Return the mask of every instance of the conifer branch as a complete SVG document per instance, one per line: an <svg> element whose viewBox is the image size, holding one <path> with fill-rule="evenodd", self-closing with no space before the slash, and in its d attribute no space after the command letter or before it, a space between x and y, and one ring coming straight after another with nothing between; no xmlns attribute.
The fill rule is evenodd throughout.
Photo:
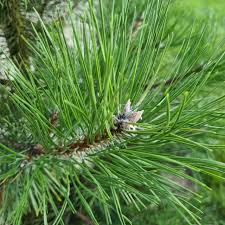
<svg viewBox="0 0 225 225"><path fill-rule="evenodd" d="M196 75L203 71L204 67L205 69L204 65L199 65L201 66L198 66L187 72L183 75L182 76L180 75L175 76L177 77L173 77L165 81L159 82L152 85L151 90L153 90L163 85L164 86L166 87L167 86L171 85L176 82L185 80L191 76L194 75Z"/></svg>
<svg viewBox="0 0 225 225"><path fill-rule="evenodd" d="M208 144L202 140L207 125L224 118L224 96L212 98L199 98L200 92L209 77L210 73L219 61L220 57L210 59L203 54L210 42L204 30L198 30L199 35L194 38L191 34L178 49L170 48L170 41L162 50L156 45L169 33L165 32L169 0L150 1L143 16L147 29L140 29L142 33L132 37L132 33L129 15L134 14L129 12L130 1L116 1L112 8L104 0L100 0L96 10L90 0L90 7L83 19L88 26L79 27L71 20L73 31L73 45L69 46L64 35L63 24L57 22L54 26L46 26L41 20L42 32L36 32L37 45L31 44L33 70L26 66L30 79L25 78L23 72L14 65L13 78L13 91L10 100L17 110L11 110L11 104L7 105L10 113L5 113L6 128L0 123L2 129L5 133L1 137L3 143L0 143L0 184L4 184L4 192L0 192L3 196L4 202L0 207L3 217L7 223L21 225L30 211L30 219L38 216L37 221L43 224L63 224L65 219L72 217L78 218L88 225L98 224L97 210L104 214L104 224L113 224L115 215L123 225L129 220L123 213L123 203L131 204L140 210L147 204L158 205L163 200L172 208L177 209L189 224L200 224L196 207L186 200L187 192L195 196L200 197L193 189L181 184L175 177L191 181L191 185L199 185L207 190L207 186L191 173L206 174L222 179L225 173L225 164L205 157L199 157L200 153L211 152L214 148L221 147L215 144ZM221 128L216 127L212 129L208 126L207 135L213 133L215 138ZM162 99L163 87L171 87ZM161 71L167 77L165 82L159 81L164 77L159 75ZM142 19L134 25L138 30ZM149 91L160 87L158 91L153 91L149 96ZM114 13L118 8L120 12L115 17ZM24 143L23 148L16 143ZM207 62L203 65L198 64L202 61ZM201 136L198 140L196 133ZM194 154L195 149L198 153Z"/></svg>

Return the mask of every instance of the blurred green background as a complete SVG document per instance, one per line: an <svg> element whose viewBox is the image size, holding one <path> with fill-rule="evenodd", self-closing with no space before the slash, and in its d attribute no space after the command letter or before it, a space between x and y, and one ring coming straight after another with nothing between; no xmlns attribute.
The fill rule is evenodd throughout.
<svg viewBox="0 0 225 225"><path fill-rule="evenodd" d="M210 8L216 10L216 12L222 15L223 14L225 14L225 1L223 0L184 0L184 4L186 4L191 7L194 8L202 9L203 8L208 8L208 9Z"/></svg>

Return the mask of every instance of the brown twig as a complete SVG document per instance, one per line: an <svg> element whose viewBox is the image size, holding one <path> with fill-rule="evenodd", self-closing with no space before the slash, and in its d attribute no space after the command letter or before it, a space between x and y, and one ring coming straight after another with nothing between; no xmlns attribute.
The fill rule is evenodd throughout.
<svg viewBox="0 0 225 225"><path fill-rule="evenodd" d="M201 65L197 67L187 72L187 73L182 76L178 76L175 78L171 78L167 80L164 82L164 86L168 86L178 81L182 81L193 75L195 75L202 71L204 69L204 65ZM159 86L163 84L163 82L157 82L159 83L154 83L156 84L152 85L151 90L158 88Z"/></svg>
<svg viewBox="0 0 225 225"><path fill-rule="evenodd" d="M83 140L79 140L75 142L68 145L69 149L71 150L76 149L80 151L85 151L83 150L89 149L98 145L101 145L103 143L107 143L109 140L109 135L106 129L105 128L103 135L96 135L94 139L93 143L90 143L87 137L86 136ZM112 135L119 136L121 134L122 130L119 130L112 128L110 131Z"/></svg>
<svg viewBox="0 0 225 225"><path fill-rule="evenodd" d="M49 131L48 131L50 135L51 133L53 128L56 127L58 119L58 113L57 112L53 112L50 117L49 120L49 122L51 126L49 127Z"/></svg>

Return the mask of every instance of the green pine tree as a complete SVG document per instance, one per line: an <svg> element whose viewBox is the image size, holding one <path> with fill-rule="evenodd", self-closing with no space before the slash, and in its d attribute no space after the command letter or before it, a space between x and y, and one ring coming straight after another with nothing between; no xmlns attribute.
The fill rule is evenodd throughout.
<svg viewBox="0 0 225 225"><path fill-rule="evenodd" d="M224 125L217 125L224 122L225 95L220 91L223 85L221 75L225 72L224 53L224 46L216 34L215 23L207 17L199 19L179 7L176 2L168 0L155 0L131 1L127 0L97 1L89 0L87 9L75 15L73 5L68 3L67 13L48 23L41 16L40 10L36 12L38 19L37 25L33 24L32 41L21 33L15 33L22 42L16 42L18 57L24 61L22 68L13 57L9 64L14 68L6 74L12 79L8 87L3 86L2 104L0 123L0 224L20 225L43 224L76 224L74 218L86 224L129 224L133 219L125 214L125 205L134 206L138 212L144 210L148 205L155 206L165 204L184 220L182 224L201 224L202 211L199 207L203 190L210 189L201 177L206 175L218 179L224 180L225 164L214 159L212 151L225 148L218 140L224 136ZM70 24L71 39L68 39L64 24ZM1 12L12 13L8 8L1 7ZM25 26L14 24L16 28ZM27 49L25 53L21 49Z"/></svg>

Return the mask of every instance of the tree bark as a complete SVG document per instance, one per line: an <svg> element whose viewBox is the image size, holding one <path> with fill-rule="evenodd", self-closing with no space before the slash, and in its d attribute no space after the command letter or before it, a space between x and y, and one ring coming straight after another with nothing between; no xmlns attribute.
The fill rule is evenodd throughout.
<svg viewBox="0 0 225 225"><path fill-rule="evenodd" d="M3 31L5 35L10 55L15 62L18 63L21 68L23 68L27 62L28 61L28 57L26 44L24 39L22 38L26 36L25 33L25 21L23 17L21 7L20 0L7 0L3 8L2 12L4 13L3 26Z"/></svg>

